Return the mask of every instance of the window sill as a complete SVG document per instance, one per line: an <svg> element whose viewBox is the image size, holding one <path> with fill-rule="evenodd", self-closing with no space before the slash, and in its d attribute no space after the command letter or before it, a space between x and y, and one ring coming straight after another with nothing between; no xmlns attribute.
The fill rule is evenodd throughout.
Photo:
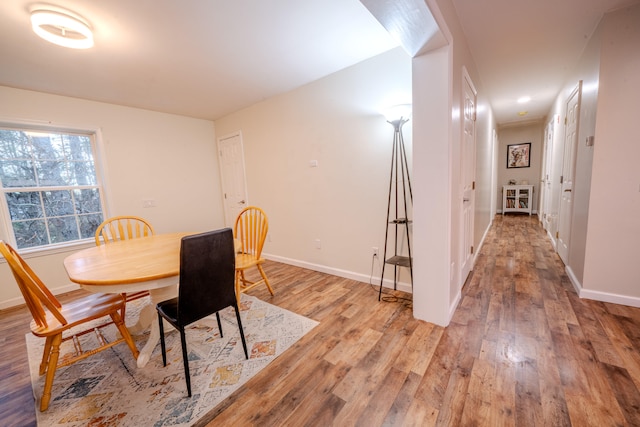
<svg viewBox="0 0 640 427"><path fill-rule="evenodd" d="M53 246L49 246L45 248L30 248L17 250L24 259L29 259L54 255L58 254L71 253L87 248L95 246L95 240L93 239L85 239L80 241L70 242ZM5 263L7 262L4 258L0 257L0 262Z"/></svg>

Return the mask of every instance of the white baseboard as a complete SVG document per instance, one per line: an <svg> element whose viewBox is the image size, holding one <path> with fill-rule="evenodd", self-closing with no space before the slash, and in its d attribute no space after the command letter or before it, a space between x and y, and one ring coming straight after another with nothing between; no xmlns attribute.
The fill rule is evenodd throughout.
<svg viewBox="0 0 640 427"><path fill-rule="evenodd" d="M311 270L349 279L372 284L378 288L380 285L380 277L372 277L362 274L349 271L326 266L284 257L262 253L262 256L266 259ZM412 293L412 288L410 283L400 282L397 285L397 289L405 292ZM393 289L393 281L385 278L383 285L386 288Z"/></svg>
<svg viewBox="0 0 640 427"><path fill-rule="evenodd" d="M474 248L473 268L475 268L475 265L478 254L479 254L488 234L489 231L493 223L493 218L491 220L486 228L480 241L477 248ZM461 294L462 286L464 286L464 282L458 287L460 288L456 294L455 298L451 304L449 309L449 313L448 322L450 322L455 312L458 307L458 305L461 300ZM473 270L469 274L473 274Z"/></svg>
<svg viewBox="0 0 640 427"><path fill-rule="evenodd" d="M26 304L24 298L22 296L3 301L0 301L0 310L18 306ZM77 284L69 283L67 285L50 290L54 295L58 295L76 290L81 288Z"/></svg>
<svg viewBox="0 0 640 427"><path fill-rule="evenodd" d="M577 278L572 270L569 266L565 266L565 271L577 294L578 294L579 297L582 289L582 286L580 282Z"/></svg>
<svg viewBox="0 0 640 427"><path fill-rule="evenodd" d="M485 230L477 248L474 248L474 258L473 265L475 268L475 263L476 259L482 248L487 236L489 231L493 224L493 218L492 218Z"/></svg>
<svg viewBox="0 0 640 427"><path fill-rule="evenodd" d="M640 298L623 295L591 290L583 288L582 285L575 275L570 267L565 267L565 270L579 297L581 298L604 302L617 304L640 308Z"/></svg>
<svg viewBox="0 0 640 427"><path fill-rule="evenodd" d="M555 239L549 231L547 229L547 234L550 240L555 252L557 252L557 243Z"/></svg>
<svg viewBox="0 0 640 427"><path fill-rule="evenodd" d="M456 311L461 300L461 292L460 289L457 293L455 298L451 305L449 310L448 317L447 325L450 323Z"/></svg>
<svg viewBox="0 0 640 427"><path fill-rule="evenodd" d="M612 303L639 308L640 308L640 298L622 295L590 290L582 289L579 295L581 299L582 298L594 300L603 302Z"/></svg>

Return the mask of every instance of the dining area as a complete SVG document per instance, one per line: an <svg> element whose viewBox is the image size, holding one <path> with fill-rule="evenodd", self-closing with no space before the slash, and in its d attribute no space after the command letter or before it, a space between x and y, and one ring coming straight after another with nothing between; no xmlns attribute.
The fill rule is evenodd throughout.
<svg viewBox="0 0 640 427"><path fill-rule="evenodd" d="M0 241L0 251L7 262L32 316L31 333L45 341L38 374L45 377L39 410L46 411L53 398L52 389L57 369L83 360L119 344L126 344L137 369L145 370L160 343L163 362L167 365L164 336L168 326L172 326L180 332L185 379L189 398L191 393L186 327L208 316L216 315L219 337L225 336L219 313L227 307L233 307L246 359L249 355L240 313L241 296L253 287L264 285L273 296L274 292L263 268L262 250L268 231L268 218L260 207L250 206L241 211L232 227L204 231L157 233L146 219L135 216L117 216L105 220L95 231L95 245L72 253L64 258L63 264L69 280L87 292L87 296L68 304L62 304L20 254L7 243ZM60 346L66 341L73 343L73 357L61 356ZM96 334L97 348L83 348L86 334ZM100 331L114 324L117 331L114 339L105 338L113 336ZM258 280L248 280L245 271L256 268ZM126 310L136 299L137 311Z"/></svg>

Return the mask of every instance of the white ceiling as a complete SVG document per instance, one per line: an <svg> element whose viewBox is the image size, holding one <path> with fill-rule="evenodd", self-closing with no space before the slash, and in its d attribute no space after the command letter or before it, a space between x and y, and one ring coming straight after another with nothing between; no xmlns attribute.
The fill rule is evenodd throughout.
<svg viewBox="0 0 640 427"><path fill-rule="evenodd" d="M51 4L73 11L88 20L94 30L95 47L88 50L76 50L57 47L38 38L30 29L29 12L36 3L26 0L1 0L0 5L0 85L45 92L208 119L215 119L275 95L298 87L398 46L395 41L358 0L135 0L88 1L84 0L51 0ZM542 117L547 111L604 12L639 0L481 0L453 0L480 74L481 81L500 123L520 119L515 113L523 108L515 104L515 99L525 93L533 97L526 120Z"/></svg>

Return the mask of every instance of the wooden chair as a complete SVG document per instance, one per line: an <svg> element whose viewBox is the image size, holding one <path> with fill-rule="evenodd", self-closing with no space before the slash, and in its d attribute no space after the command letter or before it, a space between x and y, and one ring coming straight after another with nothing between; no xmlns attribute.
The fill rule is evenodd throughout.
<svg viewBox="0 0 640 427"><path fill-rule="evenodd" d="M95 234L96 245L99 246L102 242L106 244L117 241L150 236L155 234L154 230L151 224L143 218L135 216L116 216L105 220L97 227Z"/></svg>
<svg viewBox="0 0 640 427"><path fill-rule="evenodd" d="M116 216L105 220L96 228L95 237L96 246L100 246L102 242L106 244L123 240L127 240L137 238L151 236L155 234L154 230L151 224L143 218L135 216ZM123 294L127 303L128 302L147 296L149 293L147 290ZM124 310L122 314L124 318Z"/></svg>
<svg viewBox="0 0 640 427"><path fill-rule="evenodd" d="M60 303L28 265L12 247L0 240L0 251L8 263L33 318L30 326L32 334L46 339L42 359L39 369L40 376L46 373L44 388L39 410L44 411L48 408L51 397L51 391L56 369L76 362L122 342L126 342L136 360L139 353L120 313L126 303L120 294L92 294L72 302L64 306ZM94 331L100 345L93 349L83 350L78 337ZM66 358L58 363L61 343L68 340L73 340L75 351L72 357ZM108 343L101 331L102 327L115 324L122 336ZM69 330L107 315L112 321L83 329L79 328L74 329L73 334L67 336Z"/></svg>
<svg viewBox="0 0 640 427"><path fill-rule="evenodd" d="M237 254L235 263L236 273L235 285L238 304L240 304L241 293L245 292L261 284L265 284L272 296L274 292L269 282L262 266L265 260L261 256L262 249L268 232L268 218L261 208L253 206L249 206L241 211L236 219L234 229L234 236L239 242L240 248ZM262 279L255 281L251 281L246 278L245 271L253 267L256 267Z"/></svg>
<svg viewBox="0 0 640 427"><path fill-rule="evenodd" d="M166 352L163 325L163 318L180 332L186 384L189 398L191 395L191 388L185 328L192 323L215 313L221 337L223 333L218 311L230 306L234 307L245 355L248 360L248 353L234 287L234 241L231 228L184 237L181 242L179 296L170 300L159 302L157 306L163 363L166 367Z"/></svg>

